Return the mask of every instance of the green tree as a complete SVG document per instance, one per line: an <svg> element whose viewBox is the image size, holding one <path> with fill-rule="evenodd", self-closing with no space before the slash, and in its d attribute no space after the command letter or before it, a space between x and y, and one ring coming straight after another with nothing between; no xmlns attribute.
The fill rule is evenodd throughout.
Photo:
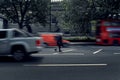
<svg viewBox="0 0 120 80"><path fill-rule="evenodd" d="M118 0L64 0L64 2L63 3L66 10L64 17L64 21L69 24L70 23L73 27L74 28L71 30L75 30L76 33L78 33L82 32L84 34L92 32L89 30L91 30L90 25L90 21L100 19L116 18L117 20L119 17L120 9L119 5L120 7L120 1Z"/></svg>
<svg viewBox="0 0 120 80"><path fill-rule="evenodd" d="M48 12L48 5L49 1L48 3L49 0L4 0L4 1L0 3L0 13L7 17L7 19L18 24L20 29L23 29L24 25L27 27L29 32L33 32L31 30L31 27L29 25L30 22L38 22L44 25L46 24L46 20Z"/></svg>
<svg viewBox="0 0 120 80"><path fill-rule="evenodd" d="M70 24L74 27L72 27L73 29L71 30L75 30L73 31L77 33L75 34L83 33L85 35L86 32L87 34L89 26L88 28L87 26L88 22L89 24L90 17L88 12L89 10L89 4L88 0L69 0L71 1L67 0L63 3L65 3L65 10L66 8L65 17L64 15L65 22L70 23L72 23Z"/></svg>
<svg viewBox="0 0 120 80"><path fill-rule="evenodd" d="M95 9L96 7L98 17L95 18L100 18L104 19L108 18L112 18L116 17L117 20L119 16L118 14L120 13L120 6L119 8L120 4L120 1L118 0L99 0L101 1L97 0L94 0L93 2L95 5ZM115 15L117 16L114 16Z"/></svg>

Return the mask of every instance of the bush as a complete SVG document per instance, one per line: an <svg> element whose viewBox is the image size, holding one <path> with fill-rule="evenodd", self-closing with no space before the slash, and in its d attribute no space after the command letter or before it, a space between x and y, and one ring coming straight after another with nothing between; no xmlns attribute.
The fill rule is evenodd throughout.
<svg viewBox="0 0 120 80"><path fill-rule="evenodd" d="M74 36L76 37L63 37L63 39L68 40L72 42L95 42L95 37L89 37L89 38L85 36L80 36L82 37L78 36Z"/></svg>

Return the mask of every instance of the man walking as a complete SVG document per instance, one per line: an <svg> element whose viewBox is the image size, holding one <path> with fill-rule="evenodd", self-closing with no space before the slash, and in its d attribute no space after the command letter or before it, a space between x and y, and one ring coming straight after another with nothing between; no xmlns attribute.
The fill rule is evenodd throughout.
<svg viewBox="0 0 120 80"><path fill-rule="evenodd" d="M59 35L57 37L56 35L56 40L59 51L60 52L62 52L61 48L63 45L62 41L62 37L63 36ZM57 51L57 49L54 50Z"/></svg>

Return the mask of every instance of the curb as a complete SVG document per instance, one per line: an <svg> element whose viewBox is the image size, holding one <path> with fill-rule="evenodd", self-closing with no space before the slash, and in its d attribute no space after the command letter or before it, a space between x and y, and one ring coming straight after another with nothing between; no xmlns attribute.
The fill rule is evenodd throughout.
<svg viewBox="0 0 120 80"><path fill-rule="evenodd" d="M95 45L95 42L70 42L70 45Z"/></svg>

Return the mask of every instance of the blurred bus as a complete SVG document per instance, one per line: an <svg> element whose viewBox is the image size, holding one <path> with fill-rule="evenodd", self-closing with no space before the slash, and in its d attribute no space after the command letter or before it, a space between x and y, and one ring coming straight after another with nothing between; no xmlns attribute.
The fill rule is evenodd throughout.
<svg viewBox="0 0 120 80"><path fill-rule="evenodd" d="M99 20L98 22L97 20L96 31L96 44L103 45L120 45L120 20Z"/></svg>

